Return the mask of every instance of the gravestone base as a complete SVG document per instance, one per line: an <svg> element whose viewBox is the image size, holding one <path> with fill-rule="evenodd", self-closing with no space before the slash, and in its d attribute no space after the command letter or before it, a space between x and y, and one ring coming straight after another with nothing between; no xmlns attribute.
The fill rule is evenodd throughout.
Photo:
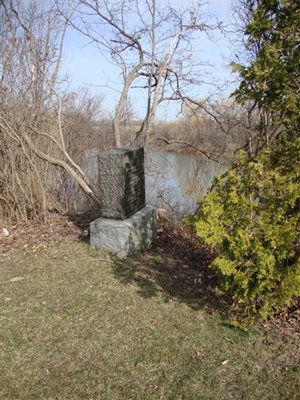
<svg viewBox="0 0 300 400"><path fill-rule="evenodd" d="M138 211L130 217L124 220L120 220L104 218L98 218L90 224L90 242L93 247L111 252L121 257L131 256L136 254L142 250L149 247L151 243L156 237L156 228L155 209L151 207L147 206Z"/></svg>

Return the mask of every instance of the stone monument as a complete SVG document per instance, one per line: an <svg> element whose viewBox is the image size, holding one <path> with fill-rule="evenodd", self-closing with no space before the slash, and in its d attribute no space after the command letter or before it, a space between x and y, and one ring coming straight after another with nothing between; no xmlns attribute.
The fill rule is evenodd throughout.
<svg viewBox="0 0 300 400"><path fill-rule="evenodd" d="M98 174L100 194L102 203L101 212L102 217L118 219L125 219L137 211L145 206L145 187L144 164L144 151L142 147L135 149L116 149L105 152L101 152L98 157L99 172Z"/></svg>
<svg viewBox="0 0 300 400"><path fill-rule="evenodd" d="M90 242L93 247L109 251L121 256L128 256L136 254L141 250L148 247L156 236L155 212L154 208L145 205L144 148L121 148L102 152L98 155L99 175L99 186L102 205L101 208L101 217L97 219L90 224Z"/></svg>

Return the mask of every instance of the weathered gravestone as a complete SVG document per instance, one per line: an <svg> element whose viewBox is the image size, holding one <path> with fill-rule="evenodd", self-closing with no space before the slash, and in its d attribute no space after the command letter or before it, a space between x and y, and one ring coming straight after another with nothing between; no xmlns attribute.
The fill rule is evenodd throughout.
<svg viewBox="0 0 300 400"><path fill-rule="evenodd" d="M102 205L101 210L101 217L94 221L90 225L90 237L91 245L96 248L106 250L115 253L120 256L127 256L136 254L141 250L148 247L156 236L155 212L154 208L145 205L144 149L142 148L125 148L123 149L115 149L100 153L98 157L99 171L99 186Z"/></svg>
<svg viewBox="0 0 300 400"><path fill-rule="evenodd" d="M109 218L124 219L128 217L145 206L145 187L144 164L144 148L138 148L136 149L116 149L105 152L101 152L98 156L99 168L99 172L98 176L100 193L102 205L101 210L101 216Z"/></svg>

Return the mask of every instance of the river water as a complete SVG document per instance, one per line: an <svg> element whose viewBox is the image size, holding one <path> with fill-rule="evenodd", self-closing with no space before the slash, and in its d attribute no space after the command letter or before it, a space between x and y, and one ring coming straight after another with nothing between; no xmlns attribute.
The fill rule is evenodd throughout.
<svg viewBox="0 0 300 400"><path fill-rule="evenodd" d="M192 212L196 209L198 199L205 194L213 181L214 177L224 171L224 167L218 163L201 156L170 152L146 152L145 158L146 200L148 204L158 208L164 208L173 217L178 218L182 217L185 213ZM98 171L97 150L92 149L83 153L78 161L80 165L94 187L97 187ZM88 210L89 206L85 197L69 178L65 184L65 189L68 194L70 211L83 212Z"/></svg>
<svg viewBox="0 0 300 400"><path fill-rule="evenodd" d="M191 155L172 152L165 152L155 153L151 152L146 154L146 191L147 203L160 208L164 208L174 216L180 217L186 213L195 211L199 198L205 194L213 182L215 176L223 172L225 167L218 163L203 156Z"/></svg>

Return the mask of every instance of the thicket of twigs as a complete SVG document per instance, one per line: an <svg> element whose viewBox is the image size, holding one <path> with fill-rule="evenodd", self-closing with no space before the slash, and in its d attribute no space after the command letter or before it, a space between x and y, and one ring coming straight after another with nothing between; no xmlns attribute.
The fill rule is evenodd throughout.
<svg viewBox="0 0 300 400"><path fill-rule="evenodd" d="M63 82L60 73L63 41L66 29L66 21L52 8L45 9L37 3L17 3L0 1L1 22L0 67L1 72L0 95L0 218L10 220L27 219L45 220L49 209L55 207L63 195L62 182L67 173L93 198L93 193L84 174L69 154L67 135L75 118L66 118L70 114L67 105L72 105L72 99L68 95L65 102L59 90ZM98 104L89 104L92 113Z"/></svg>
<svg viewBox="0 0 300 400"><path fill-rule="evenodd" d="M45 163L38 157L37 148L47 152L55 146L54 140L58 139L57 119L55 115L56 102L54 98L54 91L58 78L60 54L56 47L60 39L61 29L53 30L57 20L50 18L50 14L44 14L32 6L23 11L20 3L18 10L6 2L0 2L1 24L0 30L1 40L0 44L1 70L0 93L0 200L0 218L19 219L44 219L52 198L54 200L60 177L59 171L49 164ZM48 134L54 136L50 144L46 139Z"/></svg>

